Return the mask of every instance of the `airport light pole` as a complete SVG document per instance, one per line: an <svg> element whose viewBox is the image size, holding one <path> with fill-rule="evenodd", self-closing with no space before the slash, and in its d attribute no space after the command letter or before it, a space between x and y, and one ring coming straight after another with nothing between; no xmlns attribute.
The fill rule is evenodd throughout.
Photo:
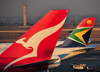
<svg viewBox="0 0 100 72"><path fill-rule="evenodd" d="M27 7L26 3L23 3L22 7L23 5L23 18L24 26L27 26L26 14L26 5Z"/></svg>

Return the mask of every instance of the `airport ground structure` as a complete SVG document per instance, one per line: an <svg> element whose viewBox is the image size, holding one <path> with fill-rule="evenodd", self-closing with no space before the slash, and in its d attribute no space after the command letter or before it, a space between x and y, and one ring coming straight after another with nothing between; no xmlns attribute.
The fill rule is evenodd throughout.
<svg viewBox="0 0 100 72"><path fill-rule="evenodd" d="M86 53L80 54L74 57L67 59L66 59L62 61L60 66L55 69L54 72L63 72L61 71L66 72L90 72L88 71L74 71L72 67L70 67L70 63L73 62L75 62L79 64L87 64L88 66L92 66L96 68L97 69L92 72L97 72L98 68L100 65L100 45L97 47L97 48L92 51ZM0 43L10 42L14 42L27 31L32 27L30 26L21 26L17 27L0 27ZM90 38L94 40L88 45L93 44L100 44L100 30L99 26L97 29L95 26L95 29L94 27ZM62 29L59 39L60 40L61 40L70 35L70 34L75 28L76 27L72 28L66 28Z"/></svg>
<svg viewBox="0 0 100 72"><path fill-rule="evenodd" d="M18 27L0 27L0 43L10 42L14 42L20 37L27 31L29 31L27 30L31 28L31 26L20 26ZM94 28L91 35L91 39L93 39L93 42L100 42L100 28ZM75 28L71 29L62 29L59 39L60 40L61 40L70 35L70 34ZM96 47L96 50L100 50L100 45L97 49Z"/></svg>

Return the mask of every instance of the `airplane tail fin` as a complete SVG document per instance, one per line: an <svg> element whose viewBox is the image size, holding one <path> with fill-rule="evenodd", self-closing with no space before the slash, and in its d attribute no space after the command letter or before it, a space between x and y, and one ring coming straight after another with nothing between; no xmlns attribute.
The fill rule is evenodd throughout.
<svg viewBox="0 0 100 72"><path fill-rule="evenodd" d="M96 18L95 17L93 18L85 18L76 28L67 39L62 45L59 46L61 47L85 47L88 43L90 35L94 26L94 25Z"/></svg>
<svg viewBox="0 0 100 72"><path fill-rule="evenodd" d="M28 58L26 57L42 56L47 56L47 55L51 56L54 49L57 41L59 37L61 30L66 19L67 15L69 11L70 10L52 10L48 13L38 22L29 30L14 43L5 51L0 55L0 57L9 57L20 58L19 61L20 59L21 61L21 57Z"/></svg>

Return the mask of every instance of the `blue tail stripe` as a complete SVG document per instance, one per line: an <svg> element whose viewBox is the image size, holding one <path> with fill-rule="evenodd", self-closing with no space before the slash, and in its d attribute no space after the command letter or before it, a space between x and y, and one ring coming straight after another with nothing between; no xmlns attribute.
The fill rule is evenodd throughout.
<svg viewBox="0 0 100 72"><path fill-rule="evenodd" d="M63 40L60 41L64 41L68 38L64 38Z"/></svg>
<svg viewBox="0 0 100 72"><path fill-rule="evenodd" d="M61 59L65 57L71 53L67 53L69 54L64 54L58 55L60 58Z"/></svg>
<svg viewBox="0 0 100 72"><path fill-rule="evenodd" d="M61 47L61 48L72 47L84 47L86 46L82 44L72 40L67 38L67 39L63 44L56 47L56 48Z"/></svg>
<svg viewBox="0 0 100 72"><path fill-rule="evenodd" d="M99 46L100 45L90 45L85 47L94 47L95 48Z"/></svg>

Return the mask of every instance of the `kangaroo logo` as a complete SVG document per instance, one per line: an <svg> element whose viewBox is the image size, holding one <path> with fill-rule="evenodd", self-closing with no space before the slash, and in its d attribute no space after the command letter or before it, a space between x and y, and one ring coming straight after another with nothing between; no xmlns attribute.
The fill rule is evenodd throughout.
<svg viewBox="0 0 100 72"><path fill-rule="evenodd" d="M49 36L57 31L62 27L64 23L66 18L63 20L58 24L54 26L40 31L36 33L32 36L31 35L30 39L26 42L23 41L27 38L25 37L20 39L15 42L21 44L27 49L28 49L34 48L34 52L33 50L32 52L17 59L8 64L4 69L5 70L10 66L15 63L21 60L32 57L37 56L37 50L39 45L42 40ZM41 37L41 35L42 35L42 36ZM34 40L34 41L33 42L33 40ZM30 48L30 47L31 47L32 48Z"/></svg>
<svg viewBox="0 0 100 72"><path fill-rule="evenodd" d="M30 48L33 47L28 45L29 40L28 42L24 42L24 41L26 38L25 36L24 38L17 40L16 43L20 43L21 44L27 49L32 49Z"/></svg>

